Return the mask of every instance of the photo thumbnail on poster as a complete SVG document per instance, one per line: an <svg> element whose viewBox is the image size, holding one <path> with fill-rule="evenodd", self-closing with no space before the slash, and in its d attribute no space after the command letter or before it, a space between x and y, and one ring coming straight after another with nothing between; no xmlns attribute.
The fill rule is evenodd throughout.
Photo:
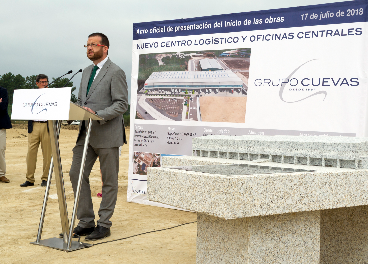
<svg viewBox="0 0 368 264"><path fill-rule="evenodd" d="M143 175L147 175L147 168L150 167L160 167L161 157L161 155L156 153L138 152L134 152L133 161L133 174Z"/></svg>
<svg viewBox="0 0 368 264"><path fill-rule="evenodd" d="M246 47L232 50L211 50L207 51L148 54L140 54L139 59L139 65L136 118L146 120L187 121L220 122L243 123L245 119L251 49Z"/></svg>

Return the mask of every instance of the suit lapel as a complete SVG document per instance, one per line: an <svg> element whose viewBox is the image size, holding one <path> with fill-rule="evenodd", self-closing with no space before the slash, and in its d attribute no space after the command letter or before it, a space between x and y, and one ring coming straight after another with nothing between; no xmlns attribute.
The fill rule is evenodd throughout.
<svg viewBox="0 0 368 264"><path fill-rule="evenodd" d="M111 61L109 58L105 63L102 68L99 72L92 84L90 88L90 90L88 94L86 99L90 98L90 97L96 89L98 85L104 77L106 74L111 63ZM87 84L88 86L88 81Z"/></svg>

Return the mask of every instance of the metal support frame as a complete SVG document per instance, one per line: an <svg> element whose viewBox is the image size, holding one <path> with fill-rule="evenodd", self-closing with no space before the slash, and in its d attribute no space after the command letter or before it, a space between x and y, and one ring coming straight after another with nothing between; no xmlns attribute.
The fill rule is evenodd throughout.
<svg viewBox="0 0 368 264"><path fill-rule="evenodd" d="M68 249L70 247L71 239L74 227L75 218L76 216L79 199L83 175L84 171L85 163L87 152L90 135L90 133L92 125L92 121L90 118L88 128L86 134L82 158L81 165L78 182L73 209L72 217L71 222L69 234L69 240L67 246Z"/></svg>
<svg viewBox="0 0 368 264"><path fill-rule="evenodd" d="M60 156L59 141L58 143L60 128L60 122L58 121L49 120L48 122L52 152L52 158L48 178L41 215L37 238L36 241L30 244L33 244L45 246L65 251L72 251L93 246L90 244L84 243L77 241L72 241L74 225L78 204L85 162L88 146L92 124L92 119L89 118L88 130L87 128L79 177L77 190L75 196L73 211L70 227L69 228L69 223L66 200L63 176ZM41 240L41 237L45 214L51 181L53 168L55 168L55 179L58 198L59 207L62 230L63 238L53 238Z"/></svg>
<svg viewBox="0 0 368 264"><path fill-rule="evenodd" d="M51 157L51 159L48 176L47 184L44 197L43 205L41 213L40 221L38 231L36 242L37 243L39 243L41 239L41 237L43 226L46 209L49 193L52 176L53 168L53 157ZM59 136L60 130L60 122L58 122L57 125L57 133Z"/></svg>

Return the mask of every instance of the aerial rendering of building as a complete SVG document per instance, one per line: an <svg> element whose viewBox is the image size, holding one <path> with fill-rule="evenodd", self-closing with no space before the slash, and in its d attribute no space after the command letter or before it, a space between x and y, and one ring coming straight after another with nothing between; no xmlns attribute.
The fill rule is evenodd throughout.
<svg viewBox="0 0 368 264"><path fill-rule="evenodd" d="M220 64L216 59L206 59L199 60L200 66L202 71L216 71L223 70L223 68Z"/></svg>
<svg viewBox="0 0 368 264"><path fill-rule="evenodd" d="M230 70L220 70L216 71L175 71L157 72L153 72L146 81L142 92L154 92L171 94L200 93L209 93L230 90L241 90L243 87L243 82L235 73Z"/></svg>

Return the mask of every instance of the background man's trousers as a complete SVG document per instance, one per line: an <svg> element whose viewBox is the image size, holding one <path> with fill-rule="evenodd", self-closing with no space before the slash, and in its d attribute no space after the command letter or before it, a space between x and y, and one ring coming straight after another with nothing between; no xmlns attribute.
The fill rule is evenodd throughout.
<svg viewBox="0 0 368 264"><path fill-rule="evenodd" d="M47 181L50 165L52 153L51 146L50 138L47 127L47 123L33 122L33 132L28 134L28 147L27 160L26 158L27 164L27 172L26 177L28 182L34 183L35 181L34 174L36 169L37 157L38 147L41 142L41 146L43 157L43 171L41 179Z"/></svg>

